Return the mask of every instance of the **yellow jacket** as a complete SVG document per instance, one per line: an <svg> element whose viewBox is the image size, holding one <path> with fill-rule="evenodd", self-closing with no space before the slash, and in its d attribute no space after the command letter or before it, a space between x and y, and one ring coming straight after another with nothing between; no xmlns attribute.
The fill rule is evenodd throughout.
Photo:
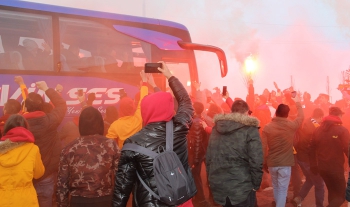
<svg viewBox="0 0 350 207"><path fill-rule="evenodd" d="M140 92L140 100L137 106L137 108L133 116L125 116L120 118L112 123L109 128L108 132L106 136L108 138L112 138L117 139L118 147L121 149L123 146L124 141L131 136L142 129L142 125L141 106L141 102L144 97L148 94L148 87L146 86L142 86Z"/></svg>
<svg viewBox="0 0 350 207"><path fill-rule="evenodd" d="M45 169L41 159L41 155L38 147L34 143L20 142L11 142L10 140L0 141L0 207L20 207L24 206L26 207L39 206L36 192L32 182L33 178L36 179L40 178L44 173Z"/></svg>

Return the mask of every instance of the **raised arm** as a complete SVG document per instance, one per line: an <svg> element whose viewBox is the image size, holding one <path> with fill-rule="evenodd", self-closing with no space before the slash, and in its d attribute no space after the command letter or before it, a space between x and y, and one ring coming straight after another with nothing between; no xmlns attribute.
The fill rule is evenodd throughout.
<svg viewBox="0 0 350 207"><path fill-rule="evenodd" d="M20 87L23 100L24 101L25 101L28 95L28 91L23 79L22 76L15 76L14 80L19 86ZM23 105L22 111L24 111L24 107L26 106Z"/></svg>
<svg viewBox="0 0 350 207"><path fill-rule="evenodd" d="M37 88L44 91L54 106L54 109L49 113L46 115L48 116L50 125L49 124L50 129L52 126L56 131L57 126L61 123L65 115L67 108L66 101L53 89L48 87L45 81L38 81L40 82L36 82Z"/></svg>
<svg viewBox="0 0 350 207"><path fill-rule="evenodd" d="M154 91L154 92L158 92L162 90L157 86L155 82L152 74L147 74L147 81L149 84L150 85L151 85Z"/></svg>
<svg viewBox="0 0 350 207"><path fill-rule="evenodd" d="M229 97L229 93L227 90L227 92L224 96L223 94L223 99L224 97L226 104L229 106L230 110L232 106L234 101Z"/></svg>
<svg viewBox="0 0 350 207"><path fill-rule="evenodd" d="M162 62L163 68L158 68L168 80L170 88L171 88L178 103L178 109L174 118L182 123L188 124L188 128L192 122L192 118L194 114L194 111L191 100L186 90L180 81L175 77L171 74L170 70L169 70L164 62Z"/></svg>
<svg viewBox="0 0 350 207"><path fill-rule="evenodd" d="M297 115L296 119L292 122L292 128L296 130L300 127L304 119L304 113L300 102L300 98L297 96L294 98L292 98L296 104L297 112L298 112Z"/></svg>

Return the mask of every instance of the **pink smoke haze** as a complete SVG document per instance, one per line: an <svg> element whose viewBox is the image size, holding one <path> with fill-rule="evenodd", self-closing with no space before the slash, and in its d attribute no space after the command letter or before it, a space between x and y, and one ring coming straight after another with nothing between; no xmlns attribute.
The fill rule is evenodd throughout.
<svg viewBox="0 0 350 207"><path fill-rule="evenodd" d="M280 35L270 40L262 41L260 45L259 58L261 62L260 68L257 72L256 79L256 87L260 89L256 90L261 93L264 87L273 88L273 80L283 89L291 85L290 75L294 81L294 88L302 92L307 91L312 94L312 100L320 93L327 93L327 76L329 76L330 86L330 92L333 97L333 101L341 96L340 92L336 89L341 80L341 70L347 70L349 65L350 50L339 48L339 44L343 42L336 42L328 39L311 27L308 26L306 22L298 21L293 24L297 26L290 27Z"/></svg>
<svg viewBox="0 0 350 207"><path fill-rule="evenodd" d="M297 0L293 1L283 1L221 0L217 1L201 0L180 0L174 1L152 0L132 0L126 1L106 0L100 1L90 0L78 1L64 0L59 1L51 0L30 0L36 2L103 11L168 20L184 24L190 31L193 42L217 46L223 49L226 53L229 69L228 75L224 78L220 78L219 64L215 55L203 52L196 52L198 70L202 88L212 89L217 86L221 88L226 84L231 97L238 97L245 98L247 94L245 83L245 75L242 67L245 59L250 55L256 59L258 66L253 78L256 93L261 94L264 89L274 89L273 82L277 82L281 90L294 85L295 89L301 92L308 91L314 101L319 93L327 93L327 75L329 79L330 95L333 103L341 98L341 94L336 88L341 82L341 71L348 70L350 63L350 20L349 16L350 2L346 0L330 1L332 0L310 1Z"/></svg>

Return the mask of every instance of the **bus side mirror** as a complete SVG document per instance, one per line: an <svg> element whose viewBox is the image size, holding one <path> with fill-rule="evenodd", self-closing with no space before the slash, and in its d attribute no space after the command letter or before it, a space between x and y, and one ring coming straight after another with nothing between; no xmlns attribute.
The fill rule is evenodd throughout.
<svg viewBox="0 0 350 207"><path fill-rule="evenodd" d="M226 57L225 52L221 49L217 47L208 45L205 45L188 42L180 41L178 41L178 44L181 48L191 50L196 50L203 51L214 52L217 56L219 60L220 67L221 77L225 77L227 74L228 70Z"/></svg>

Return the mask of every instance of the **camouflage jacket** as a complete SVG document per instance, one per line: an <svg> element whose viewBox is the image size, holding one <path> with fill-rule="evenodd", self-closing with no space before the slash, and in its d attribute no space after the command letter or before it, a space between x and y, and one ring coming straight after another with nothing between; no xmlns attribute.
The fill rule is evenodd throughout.
<svg viewBox="0 0 350 207"><path fill-rule="evenodd" d="M262 177L263 156L262 145L258 129L259 123L257 118L237 113L232 113L230 114L221 114L214 117L215 124L210 137L206 155L206 164L209 183L214 199L218 204L225 205L226 197L229 197L232 205L240 203L247 199L247 197L253 189L259 189Z"/></svg>
<svg viewBox="0 0 350 207"><path fill-rule="evenodd" d="M113 139L109 139L101 135L89 135L91 136L80 137L73 141L64 148L61 153L59 166L56 197L57 203L59 207L65 206L69 206L69 196L78 196L90 198L106 196L107 195L111 195L114 187L114 175L117 170L120 153L120 151L116 143Z"/></svg>

